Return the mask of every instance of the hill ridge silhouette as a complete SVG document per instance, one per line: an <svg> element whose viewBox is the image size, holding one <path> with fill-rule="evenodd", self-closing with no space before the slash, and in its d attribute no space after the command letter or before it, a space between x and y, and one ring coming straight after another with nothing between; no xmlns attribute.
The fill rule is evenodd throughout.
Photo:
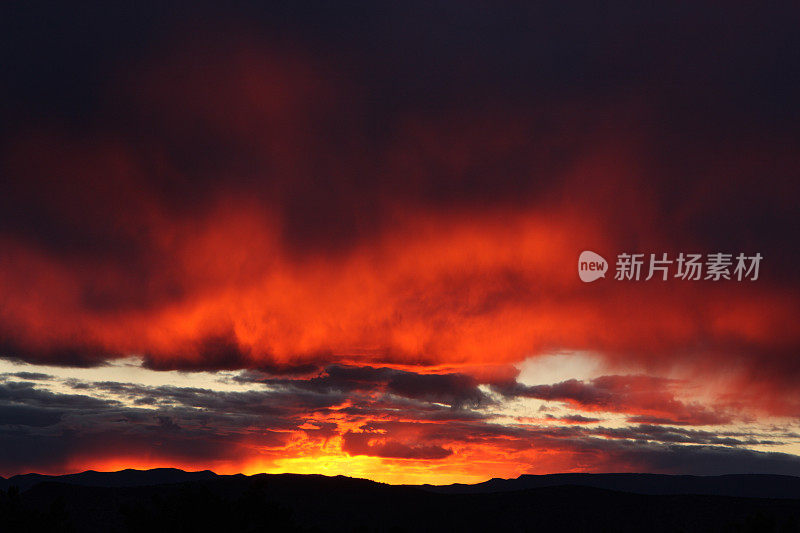
<svg viewBox="0 0 800 533"><path fill-rule="evenodd" d="M696 475L641 473L579 473L523 474L515 478L494 478L473 484L456 483L445 485L422 484L416 485L410 484L394 485L342 475L302 474L289 473L273 474L261 473L249 475L242 474L220 475L210 470L188 471L176 468L128 469L105 472L93 470L61 475L50 475L35 473L17 475L6 478L0 477L0 490L6 490L13 486L24 492L44 482L93 487L139 487L233 478L260 478L291 481L354 480L368 484L415 488L429 492L445 494L483 494L509 492L560 486L574 486L650 495L689 494L759 498L800 498L800 477L775 474L728 474L704 476Z"/></svg>
<svg viewBox="0 0 800 533"><path fill-rule="evenodd" d="M290 474L218 475L211 471L187 472L178 469L126 470L115 472L89 471L61 476L27 474L2 481L6 488L0 491L0 531L65 531L88 532L125 531L225 531L339 532L360 531L390 532L443 531L615 531L619 532L730 531L800 531L800 496L800 477L764 475L684 476L637 474L560 474L488 480L474 485L394 485L345 476ZM629 492L589 484L620 484L622 480L638 490L671 490L669 482L682 489L714 491L727 484L742 493L762 494L757 497L689 493L664 495ZM764 497L770 492L781 496Z"/></svg>
<svg viewBox="0 0 800 533"><path fill-rule="evenodd" d="M644 473L558 473L538 475L525 474L513 479L494 478L477 484L423 485L425 489L434 492L452 494L476 494L509 492L540 488L572 485L639 494L659 495L680 494L690 494L747 497L778 498L800 498L800 477L776 474L727 474L703 476L694 475Z"/></svg>

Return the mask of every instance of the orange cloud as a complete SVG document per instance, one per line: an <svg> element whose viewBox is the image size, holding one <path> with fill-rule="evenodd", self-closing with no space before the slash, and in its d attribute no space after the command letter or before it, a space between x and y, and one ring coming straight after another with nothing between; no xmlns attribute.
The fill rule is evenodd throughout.
<svg viewBox="0 0 800 533"><path fill-rule="evenodd" d="M729 421L716 408L796 417L800 307L790 229L796 219L797 155L785 149L787 133L775 130L758 141L739 137L688 141L652 124L669 119L641 93L607 99L586 93L522 101L497 94L470 106L455 98L449 106L383 105L374 95L385 86L305 50L246 38L208 44L201 39L117 71L102 90L109 102L103 116L83 128L36 119L15 131L0 155L0 167L8 179L0 194L0 355L31 362L86 366L137 354L153 369L250 369L266 376L310 377L334 365L412 371L460 394L412 396L418 383L381 382L359 406L340 402L269 431L250 429L230 441L213 434L198 457L186 457L178 444L138 459L144 438L109 458L95 448L57 461L59 465L215 465L221 470L309 468L312 460L338 468L386 466L385 479L473 480L486 474L637 468L650 463L624 446L599 446L610 434L577 435L578 426L561 417L575 433L547 434L464 424L450 412L439 421L382 415L378 395L406 393L411 399L454 407L485 400L477 385L499 385L516 378L516 362L561 350L592 350L611 367L662 376L677 368L697 382L720 379L710 390L714 408L703 409L657 379L606 380L540 388L534 397L567 402L576 410L628 414L630 423L712 424ZM581 284L575 271L578 254L588 248L613 261L617 253L761 252L765 257L758 282L614 281ZM580 399L587 386L608 394L601 403ZM762 176L765 158L773 180Z"/></svg>

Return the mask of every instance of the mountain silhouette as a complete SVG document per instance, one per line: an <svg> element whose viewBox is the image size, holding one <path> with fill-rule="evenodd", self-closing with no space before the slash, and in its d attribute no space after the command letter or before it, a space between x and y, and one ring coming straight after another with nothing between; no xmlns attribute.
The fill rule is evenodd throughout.
<svg viewBox="0 0 800 533"><path fill-rule="evenodd" d="M210 471L186 472L171 468L144 471L130 470L106 473L92 471L62 476L22 475L2 481L0 496L0 531L73 531L77 532L138 531L301 531L305 532L528 531L665 531L800 531L800 479L789 476L735 475L729 476L668 476L648 474L559 474L544 476L524 476L510 480L495 479L473 485L423 486L390 485L357 478L291 474L217 475Z"/></svg>
<svg viewBox="0 0 800 533"><path fill-rule="evenodd" d="M141 470L129 469L113 472L99 472L91 470L80 473L54 476L33 473L14 476L8 479L0 478L0 489L7 489L12 486L16 486L23 491L40 483L48 481L75 485L105 487L132 487L196 481L214 478L216 474L208 470L195 472L187 472L179 469L169 468L157 468L159 469Z"/></svg>
<svg viewBox="0 0 800 533"><path fill-rule="evenodd" d="M477 484L455 484L442 486L422 485L424 489L434 492L450 494L472 494L505 492L547 487L570 485L589 487L640 494L656 495L687 494L771 498L800 498L800 477L781 475L744 474L709 476L674 475L627 473L589 474L585 473L564 473L543 475L523 475L515 479L504 479L496 478Z"/></svg>

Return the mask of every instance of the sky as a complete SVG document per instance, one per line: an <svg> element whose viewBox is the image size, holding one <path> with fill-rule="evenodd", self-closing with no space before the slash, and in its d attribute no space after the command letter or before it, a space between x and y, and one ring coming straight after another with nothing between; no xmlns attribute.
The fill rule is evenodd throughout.
<svg viewBox="0 0 800 533"><path fill-rule="evenodd" d="M6 5L0 8L0 464L0 476L169 466L222 473L291 472L353 475L393 483L452 483L553 472L778 473L800 475L800 286L796 237L799 233L800 9L790 5L672 3L655 6L467 2L302 2L113 6ZM680 254L732 254L731 279L647 278L649 254L676 262ZM578 278L578 256L589 249L608 261L606 277L587 283ZM645 254L642 279L615 279L619 254ZM761 257L758 275L736 279L737 255Z"/></svg>

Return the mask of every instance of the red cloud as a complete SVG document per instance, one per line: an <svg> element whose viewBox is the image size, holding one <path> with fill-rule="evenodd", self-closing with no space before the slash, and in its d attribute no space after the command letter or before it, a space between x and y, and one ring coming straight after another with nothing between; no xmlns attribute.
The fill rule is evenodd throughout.
<svg viewBox="0 0 800 533"><path fill-rule="evenodd" d="M777 150L773 169L787 174L796 158L763 142L756 155L708 145L709 158L726 153L725 166L713 165L692 147L676 145L672 156L709 172L695 183L663 177L662 141L643 119L657 112L638 103L597 104L563 98L551 105L494 102L485 109L378 114L358 81L302 53L271 49L259 42L193 49L135 69L124 90L111 89L120 120L78 135L35 123L2 153L2 168L10 179L2 192L0 287L3 354L30 361L85 365L124 355L141 354L152 368L253 368L302 372L331 362L458 370L477 376L554 349L594 350L615 364L657 371L680 363L706 375L729 369L761 378L751 404L774 410L775 398L794 395L798 369L792 356L800 344L797 286L787 275L787 258L766 231L731 239L725 228L738 229L741 212L718 218L719 232L705 216L754 198L784 213L797 186L791 179L756 181L757 162ZM617 252L757 252L764 246L763 278L754 283L618 282L608 279L584 286L574 269L578 254L587 247L611 259ZM644 395L614 408L645 417L673 416L678 408L669 395ZM736 180L719 198L710 194L731 181ZM696 420L687 406L678 420Z"/></svg>

